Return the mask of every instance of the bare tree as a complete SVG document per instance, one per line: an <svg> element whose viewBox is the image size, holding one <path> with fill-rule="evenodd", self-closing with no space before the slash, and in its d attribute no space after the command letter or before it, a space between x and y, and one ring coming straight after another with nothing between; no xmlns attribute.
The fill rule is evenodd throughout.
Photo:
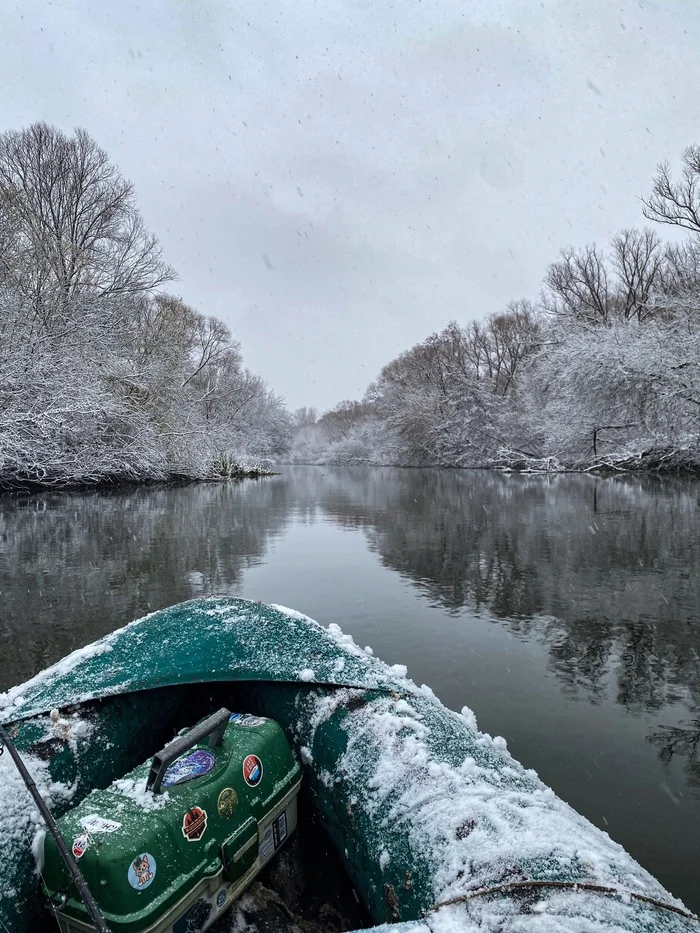
<svg viewBox="0 0 700 933"><path fill-rule="evenodd" d="M101 297L144 292L174 278L173 270L163 262L157 238L148 232L136 206L133 185L122 177L107 155L83 129L77 129L72 137L44 123L36 123L23 131L0 134L0 209L4 231L0 245L0 276L32 301L38 314L47 318L56 310L58 300L78 296Z"/></svg>
<svg viewBox="0 0 700 933"><path fill-rule="evenodd" d="M660 239L654 232L648 229L643 230L625 229L616 236L612 243L612 264L616 271L619 279L616 294L618 306L618 314L626 320L635 317L641 322L651 314L652 308L650 300L654 287L660 283L664 267L664 253Z"/></svg>
<svg viewBox="0 0 700 933"><path fill-rule="evenodd" d="M513 390L517 373L524 361L533 355L539 347L540 339L540 328L536 313L530 302L526 300L510 302L504 312L492 315L487 322L487 330L491 364L490 369L494 393L504 396Z"/></svg>
<svg viewBox="0 0 700 933"><path fill-rule="evenodd" d="M372 412L372 405L369 401L362 402L345 400L339 403L323 415L318 421L332 441L337 441L348 437L352 430L369 417Z"/></svg>
<svg viewBox="0 0 700 933"><path fill-rule="evenodd" d="M561 251L562 259L550 265L544 281L550 293L545 296L545 308L552 313L570 315L590 324L604 324L609 322L612 309L611 298L605 259L595 245L589 245L581 249L568 248Z"/></svg>
<svg viewBox="0 0 700 933"><path fill-rule="evenodd" d="M292 422L295 428L298 429L315 425L318 420L318 413L316 409L312 407L303 406L293 412L292 417Z"/></svg>
<svg viewBox="0 0 700 933"><path fill-rule="evenodd" d="M679 244L667 244L665 248L661 290L665 297L694 296L700 292L700 238L692 237Z"/></svg>
<svg viewBox="0 0 700 933"><path fill-rule="evenodd" d="M484 323L479 321L472 321L463 332L463 338L465 346L465 352L473 368L477 381L492 377L492 359L489 344L488 330Z"/></svg>
<svg viewBox="0 0 700 933"><path fill-rule="evenodd" d="M545 278L544 310L587 326L610 325L614 319L629 320L633 317L642 322L654 311L653 294L662 284L666 259L661 241L652 230L624 229L613 239L609 258L593 244L581 249L568 248L562 252L562 259L550 265Z"/></svg>
<svg viewBox="0 0 700 933"><path fill-rule="evenodd" d="M646 218L661 223L669 224L696 233L700 233L700 146L693 145L686 148L682 155L681 179L677 183L672 180L669 164L665 162L658 166L650 198L643 201L643 212Z"/></svg>

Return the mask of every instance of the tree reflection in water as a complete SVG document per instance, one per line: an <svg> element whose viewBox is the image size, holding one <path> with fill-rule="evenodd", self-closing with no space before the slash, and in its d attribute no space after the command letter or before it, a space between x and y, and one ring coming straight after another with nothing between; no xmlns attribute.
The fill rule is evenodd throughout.
<svg viewBox="0 0 700 933"><path fill-rule="evenodd" d="M593 703L600 702L611 678L616 682L616 702L631 710L656 710L681 700L690 709L700 706L700 621L700 577L690 569L700 565L700 537L697 519L700 485L693 481L633 477L602 479L585 476L507 476L481 472L380 471L337 472L337 485L324 495L323 505L339 522L364 525L370 544L386 566L411 579L431 602L456 615L465 606L486 612L520 638L539 637L548 647L551 668L568 693L583 693ZM697 720L692 726L670 728L649 737L666 762L675 754L687 757L689 773L697 783L699 733Z"/></svg>
<svg viewBox="0 0 700 933"><path fill-rule="evenodd" d="M0 637L3 647L0 690L25 679L73 650L148 612L209 592L235 594L245 569L263 561L270 540L286 525L288 509L276 507L285 490L278 484L251 479L244 484L207 484L170 488L125 489L120 491L0 497Z"/></svg>
<svg viewBox="0 0 700 933"><path fill-rule="evenodd" d="M659 748L659 756L662 761L669 763L676 754L686 759L686 776L689 784L700 787L700 719L696 719L684 725L673 727L664 727L648 736L650 742Z"/></svg>
<svg viewBox="0 0 700 933"><path fill-rule="evenodd" d="M379 470L348 480L348 471L338 472L338 486L324 497L323 505L339 521L363 524L371 545L386 566L411 579L432 602L457 615L465 605L502 622L517 636L542 638L548 644L551 667L569 691L584 691L594 703L610 676L617 680L617 702L629 708L656 709L688 690L696 703L700 695L700 667L697 662L700 645L700 577L690 570L700 565L700 531L697 520L700 485L694 481L629 478L601 479L585 476L507 476L483 472L392 471L389 483Z"/></svg>
<svg viewBox="0 0 700 933"><path fill-rule="evenodd" d="M44 495L0 500L0 588L3 604L0 632L5 649L0 687L20 680L78 646L145 612L202 593L238 593L245 569L265 561L270 541L293 523L311 524L321 518L341 527L361 530L385 567L407 579L432 604L457 617L464 608L505 626L519 639L538 639L547 646L550 668L567 692L598 704L612 684L616 702L631 711L655 710L680 701L691 714L700 707L699 623L700 577L691 569L700 566L699 483L681 480L507 475L476 471L305 468L293 467L274 479L248 483L69 495ZM697 771L697 731L694 725L652 735L665 756L684 755Z"/></svg>

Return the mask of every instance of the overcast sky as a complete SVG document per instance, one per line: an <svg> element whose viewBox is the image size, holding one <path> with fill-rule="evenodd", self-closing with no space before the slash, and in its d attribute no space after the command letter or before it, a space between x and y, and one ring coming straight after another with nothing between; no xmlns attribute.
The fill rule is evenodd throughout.
<svg viewBox="0 0 700 933"><path fill-rule="evenodd" d="M498 310L512 298L537 296L545 268L563 245L607 241L620 227L643 224L638 197L648 192L656 163L667 158L676 164L684 146L700 140L700 5L694 0L613 3L606 0L401 0L395 3L365 0L235 0L23 0L15 5L4 1L0 10L0 131L44 119L68 131L79 124L89 130L136 186L141 210L180 276L174 290L203 312L225 318L243 347L245 361L294 407L306 404L325 408L346 397L359 397L384 363L453 319L463 322Z"/></svg>

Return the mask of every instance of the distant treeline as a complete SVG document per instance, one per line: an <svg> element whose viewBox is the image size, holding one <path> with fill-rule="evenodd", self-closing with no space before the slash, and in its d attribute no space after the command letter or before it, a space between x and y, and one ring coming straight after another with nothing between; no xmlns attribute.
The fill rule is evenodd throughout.
<svg viewBox="0 0 700 933"><path fill-rule="evenodd" d="M292 425L285 407L260 378L243 367L240 346L223 321L203 315L163 289L176 277L164 260L157 239L146 228L136 205L134 190L92 138L81 129L71 136L40 122L22 131L0 134L0 488L213 477L236 474L282 454L289 446Z"/></svg>
<svg viewBox="0 0 700 933"><path fill-rule="evenodd" d="M386 364L361 401L344 401L320 417L312 408L295 412L296 434L290 459L297 462L433 465L446 467L495 466L514 469L700 470L700 146L684 151L680 178L675 180L667 164L661 165L642 209L646 219L690 232L685 242L664 243L653 229L624 229L604 251L594 245L565 249L547 271L539 299L514 301L501 312L464 326L454 323Z"/></svg>

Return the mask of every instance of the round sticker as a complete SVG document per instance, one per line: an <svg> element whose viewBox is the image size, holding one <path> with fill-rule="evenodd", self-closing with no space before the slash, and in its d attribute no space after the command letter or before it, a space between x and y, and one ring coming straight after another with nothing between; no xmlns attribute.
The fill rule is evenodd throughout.
<svg viewBox="0 0 700 933"><path fill-rule="evenodd" d="M167 768L161 786L170 787L203 776L212 770L216 762L214 754L205 750L199 749L178 759Z"/></svg>
<svg viewBox="0 0 700 933"><path fill-rule="evenodd" d="M80 859L88 848L91 840L87 833L83 833L74 838L72 846L72 853L75 859Z"/></svg>
<svg viewBox="0 0 700 933"><path fill-rule="evenodd" d="M222 790L218 798L217 807L218 812L221 818L225 819L229 819L234 816L238 803L238 798L234 788L228 787Z"/></svg>
<svg viewBox="0 0 700 933"><path fill-rule="evenodd" d="M128 880L130 885L137 890L142 890L150 886L155 878L157 869L155 858L149 853L140 853L131 863L128 870Z"/></svg>
<svg viewBox="0 0 700 933"><path fill-rule="evenodd" d="M227 888L222 888L218 893L216 899L216 905L218 909L221 909L226 902L227 898Z"/></svg>
<svg viewBox="0 0 700 933"><path fill-rule="evenodd" d="M263 766L261 760L255 755L249 755L244 759L242 768L244 780L248 786L255 787L260 783L263 775Z"/></svg>

